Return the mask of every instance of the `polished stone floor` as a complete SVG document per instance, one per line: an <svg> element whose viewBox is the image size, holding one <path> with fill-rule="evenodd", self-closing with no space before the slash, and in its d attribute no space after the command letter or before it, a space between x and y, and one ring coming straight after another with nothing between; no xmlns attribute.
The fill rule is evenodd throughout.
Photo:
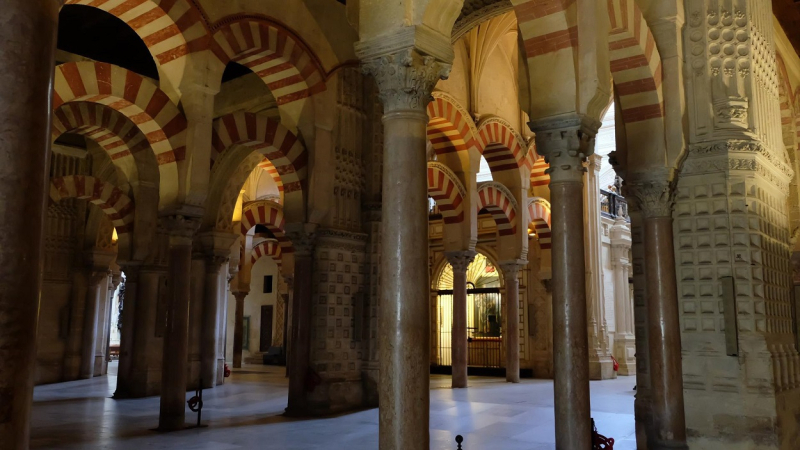
<svg viewBox="0 0 800 450"><path fill-rule="evenodd" d="M157 424L159 398L111 400L116 380L113 363L109 375L93 379L36 387L34 395L31 448L44 449L247 449L306 450L322 449L377 450L378 416L377 408L330 418L307 420L293 420L280 416L286 404L287 382L283 375L284 369L250 365L234 373L223 386L204 392L203 422L209 427L170 433L158 433L152 430ZM431 398L431 450L455 450L454 437L458 434L465 436L465 450L548 450L554 448L554 429L552 381L526 380L517 385L506 384L501 378L470 378L470 389L451 390L447 376L433 376ZM616 438L615 450L634 450L633 377L622 377L616 380L591 382L593 415L600 433ZM195 414L187 414L187 421L195 421Z"/></svg>

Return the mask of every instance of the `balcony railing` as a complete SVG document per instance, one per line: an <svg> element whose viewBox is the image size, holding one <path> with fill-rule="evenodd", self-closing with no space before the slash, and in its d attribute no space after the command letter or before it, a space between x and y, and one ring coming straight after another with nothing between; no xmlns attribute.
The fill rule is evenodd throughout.
<svg viewBox="0 0 800 450"><path fill-rule="evenodd" d="M628 207L626 199L614 192L607 191L600 189L600 207L602 215L609 218L624 218L625 220L629 220Z"/></svg>

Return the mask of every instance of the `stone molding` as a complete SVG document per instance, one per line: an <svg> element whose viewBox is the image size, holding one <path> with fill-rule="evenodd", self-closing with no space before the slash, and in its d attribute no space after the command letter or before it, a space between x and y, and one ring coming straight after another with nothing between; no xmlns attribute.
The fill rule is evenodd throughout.
<svg viewBox="0 0 800 450"><path fill-rule="evenodd" d="M317 248L338 249L347 251L363 253L365 251L369 236L368 234L358 233L334 229L318 229L316 233L317 243Z"/></svg>
<svg viewBox="0 0 800 450"><path fill-rule="evenodd" d="M454 43L465 34L482 23L505 13L513 10L513 4L508 0L467 0L461 14L457 20L453 28L452 39Z"/></svg>
<svg viewBox="0 0 800 450"><path fill-rule="evenodd" d="M226 256L216 255L206 255L205 259L206 271L212 273L218 273L221 268L230 261L230 258Z"/></svg>
<svg viewBox="0 0 800 450"><path fill-rule="evenodd" d="M626 198L634 200L637 209L640 210L645 218L672 217L672 211L675 201L675 192L674 185L666 179L654 177L650 179L641 179L628 182L624 188Z"/></svg>
<svg viewBox="0 0 800 450"><path fill-rule="evenodd" d="M316 241L316 235L314 232L300 231L289 231L286 233L289 238L295 251L294 254L297 257L312 257Z"/></svg>
<svg viewBox="0 0 800 450"><path fill-rule="evenodd" d="M424 113L431 98L431 93L437 82L448 77L451 67L450 63L445 63L432 56L428 56L421 53L415 48L404 48L391 53L379 56L364 61L362 68L364 73L373 76L379 88L379 94L386 113L398 111L412 111Z"/></svg>
<svg viewBox="0 0 800 450"><path fill-rule="evenodd" d="M393 54L401 53L410 49L414 49L421 54L428 55L449 65L455 58L452 43L449 38L426 26L416 26L404 27L396 31L365 41L356 42L354 46L357 56L364 62Z"/></svg>
<svg viewBox="0 0 800 450"><path fill-rule="evenodd" d="M466 272L469 266L474 260L477 252L469 250L465 251L447 251L443 254L452 268L453 272Z"/></svg>

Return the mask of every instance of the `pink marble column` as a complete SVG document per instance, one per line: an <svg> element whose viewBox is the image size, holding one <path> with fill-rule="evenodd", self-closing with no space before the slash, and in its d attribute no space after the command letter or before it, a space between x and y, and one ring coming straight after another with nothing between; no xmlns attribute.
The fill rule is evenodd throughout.
<svg viewBox="0 0 800 450"><path fill-rule="evenodd" d="M584 249L583 172L582 160L593 152L594 136L600 124L583 117L572 116L568 118L532 123L531 128L536 134L537 150L545 156L550 166L550 185L552 212L552 263L554 378L556 449L591 449L591 419L590 408L586 287Z"/></svg>
<svg viewBox="0 0 800 450"><path fill-rule="evenodd" d="M309 413L306 395L306 379L308 375L311 353L312 288L314 237L314 233L300 232L290 232L289 236L295 249L294 258L295 270L293 280L291 318L292 328L290 341L291 349L288 355L287 368L289 380L289 395L286 414L290 416L302 416Z"/></svg>
<svg viewBox="0 0 800 450"><path fill-rule="evenodd" d="M167 308L167 318L164 339L161 379L161 395L159 423L158 429L164 431L181 430L185 425L186 396L187 384L189 309L191 283L192 238L199 225L199 221L181 216L170 216L162 220L169 235L169 292Z"/></svg>
<svg viewBox="0 0 800 450"><path fill-rule="evenodd" d="M467 283L466 272L476 255L476 251L456 251L444 253L453 270L453 321L451 333L452 375L452 388L466 388L468 384L468 346L467 323Z"/></svg>
<svg viewBox="0 0 800 450"><path fill-rule="evenodd" d="M525 262L520 260L500 262L500 267L503 272L505 286L506 308L506 328L502 335L506 345L506 378L508 382L515 383L520 383L520 354L519 350L520 346L519 307L519 280L518 275Z"/></svg>
<svg viewBox="0 0 800 450"><path fill-rule="evenodd" d="M241 291L234 293L235 301L233 348L232 362L233 368L242 368L243 352L243 329L244 307L244 302L248 292Z"/></svg>
<svg viewBox="0 0 800 450"><path fill-rule="evenodd" d="M650 381L650 412L651 427L649 439L652 450L673 449L687 449L682 373L681 344L678 297L673 240L672 213L674 202L674 190L666 175L660 171L645 177L633 177L626 185L626 193L633 198L642 214L643 238L646 257L645 277L647 288L647 322Z"/></svg>
<svg viewBox="0 0 800 450"><path fill-rule="evenodd" d="M0 18L0 139L0 261L0 380L0 444L9 448L27 448L36 352L37 320L40 299L43 241L43 229L47 188L47 167L49 158L51 97L59 2L54 0L9 0L3 2Z"/></svg>
<svg viewBox="0 0 800 450"><path fill-rule="evenodd" d="M369 46L360 44L365 71L373 75L377 83L384 108L384 138L382 216L385 220L381 224L382 245L381 272L381 302L378 309L380 378L378 387L380 407L379 416L379 447L384 450L429 449L429 398L430 334L428 247L426 128L428 120L426 109L433 88L438 80L449 73L450 66L410 48L386 55L374 55L364 58Z"/></svg>

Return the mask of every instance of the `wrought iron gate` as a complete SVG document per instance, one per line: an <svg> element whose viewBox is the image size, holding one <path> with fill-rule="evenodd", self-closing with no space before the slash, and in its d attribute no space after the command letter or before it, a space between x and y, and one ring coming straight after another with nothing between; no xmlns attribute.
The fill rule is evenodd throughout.
<svg viewBox="0 0 800 450"><path fill-rule="evenodd" d="M499 288L467 289L467 323L468 345L468 365L473 367L500 368L502 361L502 336L501 297ZM452 360L451 348L452 324L453 290L440 290L438 294L437 308L438 346L436 356L436 366L452 366Z"/></svg>

